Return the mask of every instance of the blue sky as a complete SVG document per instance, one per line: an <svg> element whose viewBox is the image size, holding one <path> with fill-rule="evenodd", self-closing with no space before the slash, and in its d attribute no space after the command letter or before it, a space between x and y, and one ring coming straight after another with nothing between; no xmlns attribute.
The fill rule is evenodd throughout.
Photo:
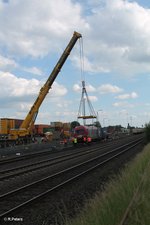
<svg viewBox="0 0 150 225"><path fill-rule="evenodd" d="M81 75L80 46L78 41L55 81L49 93L40 108L36 123L44 123L48 124L52 121L62 121L66 122L76 120L81 96L81 80L85 79L87 91L92 104L99 118L102 125L113 125L120 124L126 127L128 122L134 126L141 126L150 121L150 102L149 98L150 70L150 2L145 0L130 1L128 0L89 0L85 1L77 0L47 0L43 1L35 0L0 0L0 98L0 117L17 118L24 119L37 96L41 87L47 79L72 36L74 31L77 31L83 35L84 71Z"/></svg>

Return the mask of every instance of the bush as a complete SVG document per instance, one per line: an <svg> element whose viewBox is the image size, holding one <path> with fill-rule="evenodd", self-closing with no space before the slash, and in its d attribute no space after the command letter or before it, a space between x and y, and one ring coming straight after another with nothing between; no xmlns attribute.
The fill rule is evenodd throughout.
<svg viewBox="0 0 150 225"><path fill-rule="evenodd" d="M150 142L150 121L149 123L145 125L145 131L146 141L149 142Z"/></svg>

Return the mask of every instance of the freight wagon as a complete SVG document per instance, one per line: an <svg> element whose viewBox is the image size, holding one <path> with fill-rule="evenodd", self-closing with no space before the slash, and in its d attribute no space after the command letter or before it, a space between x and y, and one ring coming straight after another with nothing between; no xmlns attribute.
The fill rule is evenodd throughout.
<svg viewBox="0 0 150 225"><path fill-rule="evenodd" d="M0 121L0 135L3 136L3 135L6 136L9 134L11 129L18 129L22 123L24 121L19 119L5 118L1 118Z"/></svg>
<svg viewBox="0 0 150 225"><path fill-rule="evenodd" d="M132 133L135 134L140 134L144 133L144 128L134 128L133 130L132 128Z"/></svg>
<svg viewBox="0 0 150 225"><path fill-rule="evenodd" d="M23 121L24 120L9 118L1 118L0 121L0 147L3 147L8 146L14 144L14 141L9 139L9 134L11 129L18 129L22 123Z"/></svg>
<svg viewBox="0 0 150 225"><path fill-rule="evenodd" d="M50 132L49 128L50 130L50 125L44 124L38 124L34 125L34 130L33 128L34 134L35 135L42 135L47 132Z"/></svg>

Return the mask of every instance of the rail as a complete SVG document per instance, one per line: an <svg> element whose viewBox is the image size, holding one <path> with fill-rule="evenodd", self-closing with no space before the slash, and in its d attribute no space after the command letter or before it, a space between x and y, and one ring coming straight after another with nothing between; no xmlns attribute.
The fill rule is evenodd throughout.
<svg viewBox="0 0 150 225"><path fill-rule="evenodd" d="M27 206L35 201L36 201L55 190L57 190L67 184L72 182L73 181L86 174L109 162L120 155L128 151L136 146L142 142L142 138L139 139L131 142L120 147L118 147L106 153L104 153L91 159L84 161L86 162L79 163L66 169L60 171L47 177L31 183L22 187L9 192L4 194L0 196L1 204L5 207L1 207L2 210L0 216L1 220L4 216L6 216L18 209L20 209ZM12 203L16 202L16 193L18 197L17 200L18 200L17 205L10 206L10 208L6 210L4 202L7 201L8 198L12 205ZM52 179L54 184L51 187ZM24 200L25 196L27 196L27 200ZM22 202L22 197L20 196L23 196L23 200ZM34 197L33 195L34 192ZM14 200L15 197L15 202Z"/></svg>

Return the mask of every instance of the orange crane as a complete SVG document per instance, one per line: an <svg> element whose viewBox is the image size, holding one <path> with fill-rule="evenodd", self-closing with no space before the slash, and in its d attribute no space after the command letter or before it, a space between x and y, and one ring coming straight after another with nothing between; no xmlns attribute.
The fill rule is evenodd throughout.
<svg viewBox="0 0 150 225"><path fill-rule="evenodd" d="M42 88L41 88L38 96L34 103L23 122L22 123L19 129L11 129L10 131L9 138L12 140L16 140L21 139L21 140L30 138L32 134L32 132L33 126L37 116L40 106L48 93L50 88L51 88L53 83L61 69L66 60L75 44L79 38L83 37L82 36L81 34L75 31L70 41L60 58L57 63L46 82Z"/></svg>

